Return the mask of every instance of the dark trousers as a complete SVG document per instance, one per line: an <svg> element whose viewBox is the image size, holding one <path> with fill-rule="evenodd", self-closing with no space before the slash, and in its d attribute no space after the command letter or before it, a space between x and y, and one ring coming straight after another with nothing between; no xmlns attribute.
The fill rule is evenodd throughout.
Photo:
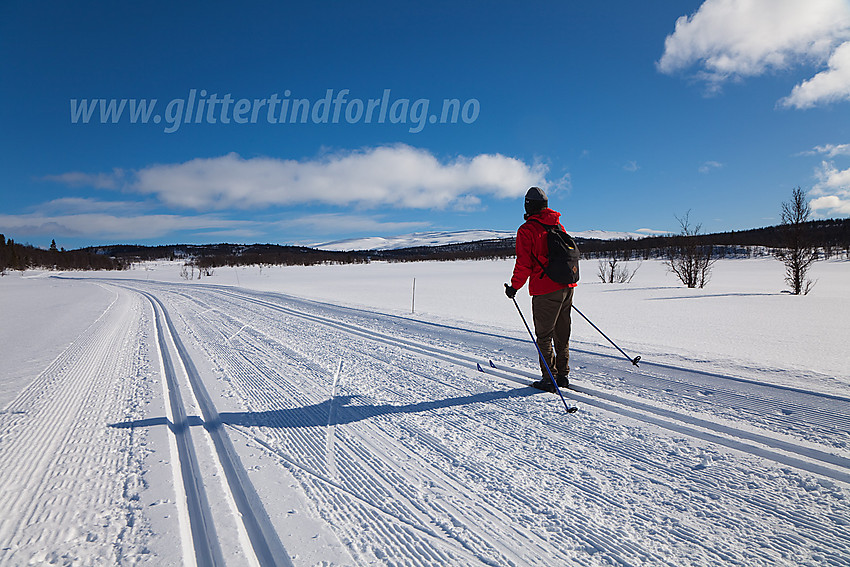
<svg viewBox="0 0 850 567"><path fill-rule="evenodd" d="M575 287L569 287L548 294L533 296L532 303L533 321L538 345L548 366L556 376L566 376L569 372L569 341L571 329L571 309ZM541 371L544 378L549 376L541 359Z"/></svg>

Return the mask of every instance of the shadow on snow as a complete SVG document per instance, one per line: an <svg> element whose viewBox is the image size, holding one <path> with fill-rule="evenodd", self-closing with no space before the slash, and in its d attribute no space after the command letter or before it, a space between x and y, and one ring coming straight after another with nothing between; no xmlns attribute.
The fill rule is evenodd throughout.
<svg viewBox="0 0 850 567"><path fill-rule="evenodd" d="M356 403L366 399L359 396L337 396L313 405L252 412L222 412L215 421L205 422L197 416L189 416L184 424L173 424L165 417L156 417L110 424L112 428L131 428L165 425L177 433L189 426L202 425L208 429L215 429L223 424L236 426L282 428L303 428L350 424L369 419L389 415L422 413L431 411L530 396L542 391L529 387L522 387L504 391L495 391L414 403L405 405Z"/></svg>

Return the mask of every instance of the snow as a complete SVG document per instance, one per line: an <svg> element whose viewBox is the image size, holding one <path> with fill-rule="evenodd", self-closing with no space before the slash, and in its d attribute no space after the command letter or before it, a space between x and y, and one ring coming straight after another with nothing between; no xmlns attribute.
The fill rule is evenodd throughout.
<svg viewBox="0 0 850 567"><path fill-rule="evenodd" d="M816 263L809 276L818 282L808 296L793 297L786 292L783 264L770 257L744 260L726 258L715 263L710 283L703 289L686 289L660 261L630 262L629 267L638 271L630 284L602 284L597 277L597 261L581 261L582 280L574 304L624 350L641 354L646 361L674 364L710 371L725 371L791 385L800 383L830 392L850 387L846 347L850 339L850 300L846 297L850 284L850 262L835 260ZM467 325L523 338L525 331L512 303L504 298L503 283L509 281L513 264L509 261L382 263L356 265L218 268L212 278L187 282L179 278L179 264L159 263L117 275L129 278L150 278L189 285L210 283L239 286L262 291L274 291L336 304L361 307L402 315L413 313L416 319L450 323L459 321ZM616 351L593 329L576 315L572 339L575 347ZM517 297L526 315L530 316L530 301L524 289Z"/></svg>
<svg viewBox="0 0 850 567"><path fill-rule="evenodd" d="M62 282L45 279L45 273L5 276L0 281L0 310L4 323L0 328L0 344L4 345L3 355L0 359L0 407L5 407L17 393L31 379L33 368L44 368L66 348L76 337L82 333L113 299L113 294L103 288L83 283Z"/></svg>
<svg viewBox="0 0 850 567"><path fill-rule="evenodd" d="M569 400L581 410L568 416L558 398L525 387L535 375L534 352L513 304L502 292L513 266L510 261L383 263L343 266L221 268L201 280L183 280L179 262L153 262L122 273L12 273L0 279L0 509L0 565L191 564L207 550L226 564L363 565L828 565L850 563L850 379L846 346L850 341L850 261L817 262L810 275L818 282L807 297L784 294L783 266L772 258L720 260L706 289L687 290L657 261L643 261L630 284L598 283L595 262L584 262L575 304L630 355L644 357L637 369L588 324L574 314ZM516 298L530 322L530 300L523 291ZM183 428L172 409L186 412Z"/></svg>

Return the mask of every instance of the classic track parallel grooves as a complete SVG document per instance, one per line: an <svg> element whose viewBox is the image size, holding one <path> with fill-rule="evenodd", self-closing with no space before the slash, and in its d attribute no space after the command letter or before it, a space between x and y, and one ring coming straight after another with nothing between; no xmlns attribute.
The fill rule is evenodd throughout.
<svg viewBox="0 0 850 567"><path fill-rule="evenodd" d="M154 314L154 319L165 379L167 383L169 402L173 421L171 427L178 449L181 478L186 496L192 543L197 564L203 567L223 566L224 562L212 519L210 506L204 488L202 474L191 438L188 421L175 370L168 347L165 330L162 324L164 313L161 303L150 294L142 293L150 301Z"/></svg>
<svg viewBox="0 0 850 567"><path fill-rule="evenodd" d="M235 544L252 563L253 544L237 518L236 498L228 486L209 427L219 424L239 450L262 455L264 481L285 473L283 500L278 483L255 484L274 518L285 518L280 536L287 536L292 522L307 521L291 541L298 562L349 565L484 565L504 567L524 565L712 565L843 564L850 548L846 486L824 474L810 474L798 461L844 473L847 422L840 399L809 396L753 381L751 386L683 369L627 370L595 353L576 356L576 390L571 393L588 412L566 418L557 398L527 388L532 372L527 345L514 338L382 313L264 292L205 285L140 282L121 284L150 296L177 373L226 560ZM212 415L202 409L205 393L196 393L188 375L206 377L206 368L231 410ZM192 559L185 502L180 507L186 557ZM303 529L314 521L318 539L305 539ZM333 375L339 359L344 360L345 374Z"/></svg>
<svg viewBox="0 0 850 567"><path fill-rule="evenodd" d="M569 392L585 403L674 431L720 444L741 451L850 484L850 460L841 456L778 439L682 414L675 411L632 400L582 385ZM404 348L440 360L464 366L475 366L480 363L480 359L399 338L324 317L305 313L271 302L215 288L210 289L218 293L337 329L353 335ZM525 371L507 368L500 371L487 368L484 372L514 382L525 384L519 377L532 378L536 376ZM761 447L752 443L762 444L769 448ZM790 457L775 450L787 452ZM617 405L606 403L604 399Z"/></svg>
<svg viewBox="0 0 850 567"><path fill-rule="evenodd" d="M263 337L276 344L280 339L261 330L262 328L261 318L267 316L274 319L273 315L263 314L258 310L250 312L254 322L247 326L244 319L232 318L230 306L218 305L199 299L196 294L189 295L179 294L185 298L207 317L211 313L217 313L221 319L215 318L205 319L204 328L220 325L226 321L226 326L219 331L226 337L236 330L241 330L251 336L246 343L239 345L240 349L257 345L263 342ZM610 533L599 529L591 523L576 519L578 527L574 527L572 533L589 547L612 550L634 557L640 557L655 564L664 564L664 559L660 556L653 556L650 550L635 546L630 542L612 538ZM695 483L705 485L706 490L713 491L720 488L715 482L724 482L725 478L709 479L687 467L682 468L680 463L673 467L659 466L655 459L649 459L642 454L636 442L627 441L626 445L608 445L604 450L621 456L633 462L639 470L658 469L685 476ZM586 485L581 478L570 482L572 486L581 491L589 501L605 503L601 506L608 507L618 504L598 494L597 488L592 485ZM834 532L822 529L815 524L807 524L806 527L814 541L824 544L837 536ZM462 454L452 450L435 441L431 446L437 454L442 454L450 462L463 460ZM801 520L797 515L774 511L768 503L760 502L756 507L792 523L797 523ZM368 336L358 335L374 343L401 346L403 351L411 351L409 347L400 345L388 335ZM631 417L640 418L640 413L631 411L628 407L619 407L602 401L607 410ZM420 443L427 443L428 432L420 430L411 424L405 424L401 427L418 438ZM722 548L706 548L705 552L717 561L728 561L730 557ZM279 343L276 348L299 360L306 369L309 359L303 359L293 351L289 351L285 343ZM375 349L369 349L365 354L390 366L396 364L398 360L383 359ZM577 437L589 443L596 443L591 436L586 436L580 431L570 430L569 436L573 439ZM700 538L680 527L681 532L676 535L684 541L694 541ZM499 378L526 385L526 380L517 378L525 375L517 369L516 376L507 375ZM468 368L472 365L446 358L430 357ZM746 500L734 495L726 495L729 499L743 506L749 505ZM485 466L480 472L480 476L491 476L494 471L487 471ZM304 466L303 462L299 460L290 461L292 466ZM561 426L550 423L548 427L554 427L553 432L560 432ZM261 302L257 306L266 309L274 306ZM466 521L474 523L473 517L467 510ZM405 368L406 373L420 374L413 368ZM650 471L645 477L650 482L655 476ZM440 415L429 415L429 419L440 420ZM359 327L354 327L357 331L372 332ZM489 438L480 440L482 444L489 444ZM675 433L683 433L682 428L674 428ZM331 324L332 329L341 330L337 325ZM644 420L651 424L652 415ZM258 437L258 442L264 443L268 441ZM257 357L264 358L259 351L255 353ZM640 512L634 512L634 517L640 517ZM620 563L619 558L611 558L615 562ZM427 373L422 373L421 378L427 378ZM292 316L299 316L301 312L295 312ZM437 348L438 353L448 353ZM529 501L528 506L534 506L533 502ZM331 319L326 319L331 323L337 322ZM419 352L423 356L431 354ZM700 437L694 432L693 437ZM466 467L473 466L467 462Z"/></svg>
<svg viewBox="0 0 850 567"><path fill-rule="evenodd" d="M213 442L217 458L225 474L226 480L257 559L262 566L277 566L292 567L292 563L277 534L273 525L243 467L229 437L223 427L217 410L205 387L162 302L151 294L142 293L161 310L164 320L187 375L193 392L202 412L204 425Z"/></svg>
<svg viewBox="0 0 850 567"><path fill-rule="evenodd" d="M113 293L115 297L88 327L0 412L0 523L0 565L36 565L71 562L70 557L98 557L101 563L133 562L141 559L138 550L147 534L137 494L140 487L141 456L133 451L133 439L105 425L119 416L136 412L145 376L138 334L143 328L142 303L135 295Z"/></svg>

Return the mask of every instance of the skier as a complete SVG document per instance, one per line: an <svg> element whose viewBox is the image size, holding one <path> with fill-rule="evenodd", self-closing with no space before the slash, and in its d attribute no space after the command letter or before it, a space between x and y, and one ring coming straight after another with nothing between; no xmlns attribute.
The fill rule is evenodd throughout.
<svg viewBox="0 0 850 567"><path fill-rule="evenodd" d="M516 260L510 285L505 287L505 294L512 300L520 288L529 280L529 293L532 297L532 315L537 343L545 360L539 360L543 379L531 383L533 387L550 392L556 392L546 369L546 363L554 373L559 387L568 387L569 361L569 340L571 328L571 308L576 284L562 284L554 281L545 274L543 268L548 262L547 230L545 226L559 225L560 213L548 208L548 199L544 191L537 187L530 187L525 196L525 223L518 228L516 239Z"/></svg>

